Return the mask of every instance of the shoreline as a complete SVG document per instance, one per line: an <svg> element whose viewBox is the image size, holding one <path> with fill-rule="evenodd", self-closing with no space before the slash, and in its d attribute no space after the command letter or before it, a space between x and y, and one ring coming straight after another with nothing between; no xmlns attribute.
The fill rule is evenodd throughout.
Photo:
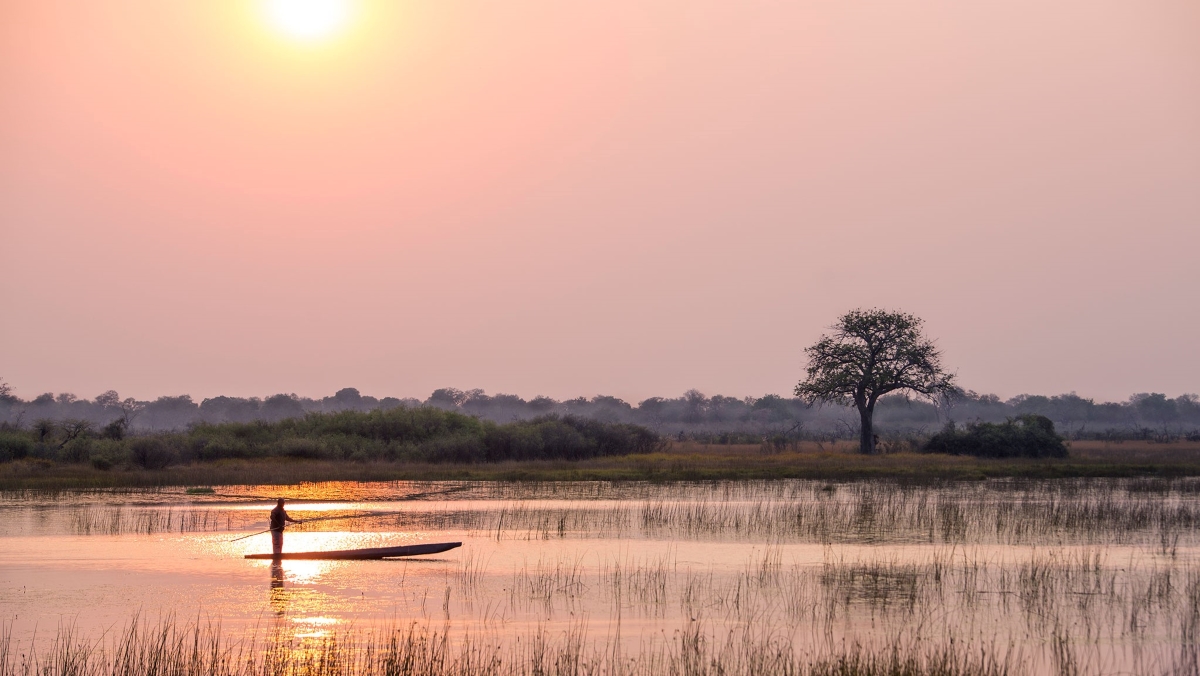
<svg viewBox="0 0 1200 676"><path fill-rule="evenodd" d="M858 455L849 441L832 444L803 443L783 452L764 452L760 446L708 445L693 443L671 443L666 450L649 454L604 457L578 461L514 461L491 464L428 464L311 460L287 458L231 459L169 467L163 470L121 469L100 470L87 465L51 463L42 461L16 461L0 465L0 490L76 490L256 484L279 485L329 481L641 481L662 482L685 481L799 479L836 481L889 480L922 482L983 480L997 478L1053 479L1060 478L1200 477L1200 443L1105 442L1071 441L1071 456L1064 459L993 459L918 453L901 453L867 456Z"/></svg>

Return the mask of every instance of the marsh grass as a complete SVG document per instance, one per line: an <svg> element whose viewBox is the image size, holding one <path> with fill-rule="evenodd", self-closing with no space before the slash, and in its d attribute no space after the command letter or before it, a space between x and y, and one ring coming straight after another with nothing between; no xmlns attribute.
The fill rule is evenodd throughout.
<svg viewBox="0 0 1200 676"><path fill-rule="evenodd" d="M454 502L430 502L417 509L400 506L374 509L368 506L308 513L300 503L291 508L306 523L292 527L298 531L460 530L498 540L546 541L583 538L602 539L643 538L794 543L860 544L891 543L958 545L981 544L1140 544L1152 547L1162 557L1177 557L1180 547L1195 543L1194 533L1200 525L1200 481L1191 478L1170 480L1001 480L927 485L878 481L831 484L806 481L770 482L705 482L660 486L619 483L529 485L525 500L498 484L462 482L423 484L418 488L428 495L450 495ZM265 512L183 502L166 505L123 502L119 492L108 496L111 502L89 502L85 496L48 496L78 503L69 508L71 533L102 535L247 531L264 524ZM31 503L33 493L4 493L11 506ZM414 492L412 484L394 489L401 496Z"/></svg>
<svg viewBox="0 0 1200 676"><path fill-rule="evenodd" d="M1199 480L1142 479L958 482L933 485L890 482L708 482L684 484L458 484L450 507L434 502L374 519L313 523L312 527L462 530L486 542L576 540L505 571L468 549L438 577L423 578L422 624L397 629L370 627L313 640L284 635L247 639L198 622L137 627L99 642L65 629L35 650L0 638L0 675L153 673L160 674L698 674L807 674L1200 673ZM246 527L222 520L220 509L121 504L91 504L70 511L78 533L143 533ZM688 542L737 544L745 556L723 567L681 562L677 550ZM395 494L437 494L445 485L393 486ZM588 539L605 537L607 549L584 555ZM673 543L644 554L641 542ZM820 559L792 560L797 550ZM236 518L262 518L241 509ZM640 628L620 634L622 623ZM606 618L617 629L597 627Z"/></svg>
<svg viewBox="0 0 1200 676"><path fill-rule="evenodd" d="M539 604L552 613L556 599L561 599L561 605L570 608L587 590L584 580L585 567L582 556L571 559L556 558L552 560L540 559L532 569L527 564L515 572L508 588L510 606L515 609L527 608L530 604Z"/></svg>
<svg viewBox="0 0 1200 676"><path fill-rule="evenodd" d="M0 633L0 676L152 676L165 675L260 676L525 676L732 676L772 674L787 676L1002 676L1020 669L1013 655L971 645L935 649L899 648L874 653L854 644L834 653L798 656L788 642L770 633L734 632L725 637L706 634L696 622L669 639L646 646L634 655L623 654L612 641L588 642L586 625L578 623L557 634L544 629L503 642L490 635L465 635L455 640L449 627L415 623L404 628L349 631L300 644L280 635L234 637L217 625L196 621L182 623L169 617L154 625L135 618L122 633L90 641L77 637L69 626L61 628L43 652L16 643L7 629Z"/></svg>
<svg viewBox="0 0 1200 676"><path fill-rule="evenodd" d="M243 528L262 519L254 515L226 510L158 508L129 508L102 506L84 506L70 511L72 532L79 535L106 535L139 534L148 535L173 532L186 533L192 532L231 531Z"/></svg>

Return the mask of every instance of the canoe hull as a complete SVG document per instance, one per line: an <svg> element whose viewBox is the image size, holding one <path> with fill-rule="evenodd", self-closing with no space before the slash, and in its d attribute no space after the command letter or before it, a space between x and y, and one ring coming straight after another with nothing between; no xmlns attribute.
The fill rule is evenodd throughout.
<svg viewBox="0 0 1200 676"><path fill-rule="evenodd" d="M243 558L264 560L281 559L333 560L371 560L441 553L461 546L461 542L424 544L415 545L316 552L286 552L279 555L267 554L248 554Z"/></svg>

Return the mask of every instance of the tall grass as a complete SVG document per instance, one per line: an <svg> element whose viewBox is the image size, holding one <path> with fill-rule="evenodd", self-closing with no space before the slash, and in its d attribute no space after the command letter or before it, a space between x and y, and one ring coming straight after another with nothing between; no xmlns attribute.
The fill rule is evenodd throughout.
<svg viewBox="0 0 1200 676"><path fill-rule="evenodd" d="M432 495L454 487L453 504L431 502L376 518L312 523L311 528L467 531L483 549L533 551L510 541L534 543L539 556L502 571L489 555L464 548L460 560L428 569L410 588L422 596L420 617L445 617L446 623L348 631L317 640L270 634L249 638L198 623L145 625L101 641L64 630L34 650L5 638L0 653L7 674L118 674L117 656L131 673L428 674L803 674L1200 673L1200 530L1200 481L1139 479L1096 481L1000 481L928 485L804 482L649 484L462 484L374 487L375 496ZM146 534L157 528L242 529L180 501L178 505L93 504L71 510L69 532ZM702 551L711 543L738 553L720 564L680 560L679 550ZM156 658L159 671L139 671Z"/></svg>
<svg viewBox="0 0 1200 676"><path fill-rule="evenodd" d="M340 495L361 499L403 499L416 491L455 500L451 503L431 502L419 509L394 507L345 509L306 514L302 503L292 507L300 518L322 517L295 528L299 530L460 530L505 540L556 540L566 538L670 538L674 539L836 543L993 544L1146 544L1165 556L1177 555L1180 547L1195 543L1194 533L1200 525L1200 482L1190 479L1157 481L1133 480L968 482L937 485L908 485L891 482L730 482L662 485L585 483L546 484L442 483L405 484L352 493L349 487L275 492L284 497ZM234 531L252 528L265 518L264 513L203 505L206 500L238 500L237 495L192 496L160 494L177 505L131 505L118 494L72 497L70 531L80 534ZM36 494L6 493L10 507L37 499ZM247 494L243 500L271 498L273 492L264 486L262 495Z"/></svg>
<svg viewBox="0 0 1200 676"><path fill-rule="evenodd" d="M6 628L0 635L0 676L472 676L589 676L607 674L629 676L757 676L767 674L790 676L1001 676L1020 670L1021 664L1009 653L973 645L937 648L906 647L874 652L855 645L820 655L798 656L787 641L769 632L738 632L725 637L707 634L695 623L668 640L652 644L629 656L611 641L588 642L585 627L577 623L559 634L540 629L531 634L499 642L491 635L466 635L455 640L449 628L417 623L404 628L352 631L299 644L279 635L232 637L218 625L167 618L156 624L133 620L124 631L106 639L84 640L65 626L40 650L15 642Z"/></svg>

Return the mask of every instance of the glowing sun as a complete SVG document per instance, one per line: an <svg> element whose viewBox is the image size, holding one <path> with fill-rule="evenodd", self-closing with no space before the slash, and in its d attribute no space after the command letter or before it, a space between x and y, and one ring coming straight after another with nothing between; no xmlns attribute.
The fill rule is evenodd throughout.
<svg viewBox="0 0 1200 676"><path fill-rule="evenodd" d="M353 0L265 0L266 17L272 27L291 38L307 41L314 41L331 37L347 25L351 15Z"/></svg>

